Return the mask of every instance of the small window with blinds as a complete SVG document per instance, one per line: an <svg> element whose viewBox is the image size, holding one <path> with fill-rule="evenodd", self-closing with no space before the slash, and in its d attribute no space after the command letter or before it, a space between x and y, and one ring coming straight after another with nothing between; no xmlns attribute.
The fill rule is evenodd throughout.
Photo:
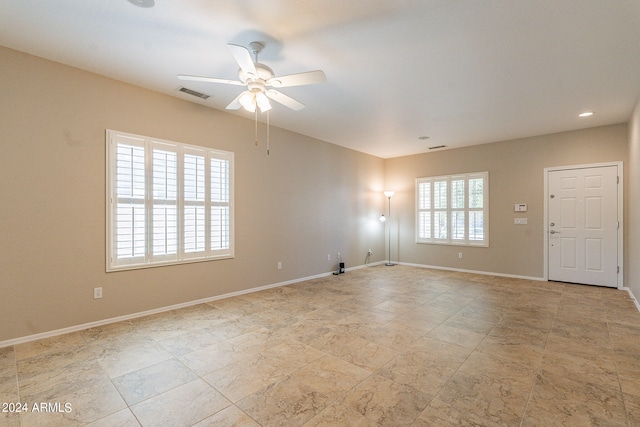
<svg viewBox="0 0 640 427"><path fill-rule="evenodd" d="M416 243L432 243L477 246L488 246L488 172L423 178L416 179Z"/></svg>
<svg viewBox="0 0 640 427"><path fill-rule="evenodd" d="M107 271L119 270L233 257L233 153L108 130L107 135Z"/></svg>

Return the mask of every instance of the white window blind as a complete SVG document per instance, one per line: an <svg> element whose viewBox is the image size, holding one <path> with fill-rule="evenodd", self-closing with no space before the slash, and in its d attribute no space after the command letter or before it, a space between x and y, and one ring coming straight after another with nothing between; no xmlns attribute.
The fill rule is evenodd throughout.
<svg viewBox="0 0 640 427"><path fill-rule="evenodd" d="M433 243L482 246L488 246L488 172L479 172L467 174L422 178L416 179L416 242L421 243Z"/></svg>
<svg viewBox="0 0 640 427"><path fill-rule="evenodd" d="M107 271L114 270L233 257L233 153L112 131L107 131L108 154L107 159L107 202L108 208Z"/></svg>

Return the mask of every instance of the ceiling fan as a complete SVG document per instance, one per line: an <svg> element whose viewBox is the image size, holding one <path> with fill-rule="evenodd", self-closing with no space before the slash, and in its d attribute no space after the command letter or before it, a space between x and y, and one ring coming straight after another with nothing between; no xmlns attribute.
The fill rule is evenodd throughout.
<svg viewBox="0 0 640 427"><path fill-rule="evenodd" d="M238 72L239 80L234 80L181 74L176 77L182 80L196 81L244 86L248 88L235 98L225 109L236 110L242 107L251 112L256 112L256 107L262 112L272 109L269 99L273 100L293 110L298 111L305 107L302 103L272 88L277 88L315 84L325 82L326 78L324 72L319 70L280 76L276 76L271 68L258 62L258 55L264 48L264 44L257 42L249 43L250 50L243 46L232 44L227 45L240 68ZM251 51L254 55L255 60L251 57Z"/></svg>

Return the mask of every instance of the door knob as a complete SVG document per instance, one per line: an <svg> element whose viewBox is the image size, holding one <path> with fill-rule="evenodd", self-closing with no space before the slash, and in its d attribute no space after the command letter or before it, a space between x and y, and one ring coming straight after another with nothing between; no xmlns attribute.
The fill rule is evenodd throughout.
<svg viewBox="0 0 640 427"><path fill-rule="evenodd" d="M553 230L552 230L551 229L550 234L557 234L561 232Z"/></svg>

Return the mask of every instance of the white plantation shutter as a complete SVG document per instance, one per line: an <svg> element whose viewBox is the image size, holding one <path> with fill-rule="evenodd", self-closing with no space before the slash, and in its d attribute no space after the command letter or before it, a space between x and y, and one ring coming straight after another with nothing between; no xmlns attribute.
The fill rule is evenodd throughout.
<svg viewBox="0 0 640 427"><path fill-rule="evenodd" d="M482 176L473 176L469 178L469 240L476 242L484 242L486 233L485 208L487 201L486 193L488 188L488 182L486 177Z"/></svg>
<svg viewBox="0 0 640 427"><path fill-rule="evenodd" d="M433 222L434 226L434 240L447 241L448 235L448 225L447 218L448 220L447 209L448 205L447 190L447 180L437 180L433 182L433 192L434 196L433 201L433 210L434 218Z"/></svg>
<svg viewBox="0 0 640 427"><path fill-rule="evenodd" d="M417 241L429 241L433 238L432 221L432 216L431 182L417 182L417 188L418 198L417 203L418 207L417 218Z"/></svg>
<svg viewBox="0 0 640 427"><path fill-rule="evenodd" d="M233 153L159 140L113 131L107 131L108 154L107 159L108 244L107 253L107 271L203 260L233 257Z"/></svg>
<svg viewBox="0 0 640 427"><path fill-rule="evenodd" d="M435 243L463 245L488 246L488 172L482 172L469 174L426 178L417 178L416 183L416 243Z"/></svg>
<svg viewBox="0 0 640 427"><path fill-rule="evenodd" d="M146 252L145 225L145 188L146 184L145 167L145 153L143 141L133 138L127 138L117 145L117 159L115 165L115 221L114 234L116 250L117 262L139 262L143 260Z"/></svg>
<svg viewBox="0 0 640 427"><path fill-rule="evenodd" d="M211 201L210 221L211 227L210 233L211 244L211 248L218 251L228 249L230 242L229 236L230 232L229 210L230 196L230 182L229 178L230 170L229 160L212 158L210 165L211 177L210 175Z"/></svg>
<svg viewBox="0 0 640 427"><path fill-rule="evenodd" d="M451 240L458 242L465 240L465 221L465 208L466 204L465 179L464 177L453 177L450 181L451 216Z"/></svg>
<svg viewBox="0 0 640 427"><path fill-rule="evenodd" d="M153 260L178 260L178 214L177 210L178 196L178 174L177 170L178 164L176 146L158 143L154 143L152 168L153 184L152 201L153 205L152 218L152 254Z"/></svg>
<svg viewBox="0 0 640 427"><path fill-rule="evenodd" d="M191 154L184 154L183 162L184 178L184 197L183 201L184 205L183 209L184 213L184 252L190 254L197 256L205 251L206 244L205 193L206 195L205 182L205 159L204 155L199 155L195 152L190 150Z"/></svg>

